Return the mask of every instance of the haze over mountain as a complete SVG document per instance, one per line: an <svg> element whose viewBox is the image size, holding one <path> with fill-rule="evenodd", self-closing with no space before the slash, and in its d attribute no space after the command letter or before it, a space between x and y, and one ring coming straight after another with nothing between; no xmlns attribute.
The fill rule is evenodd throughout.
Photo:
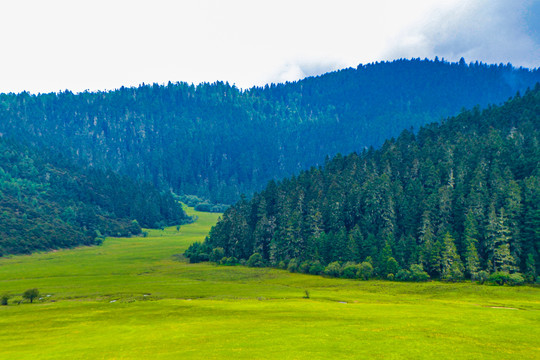
<svg viewBox="0 0 540 360"><path fill-rule="evenodd" d="M34 95L26 93L0 95L0 131L7 137L26 140L38 147L49 148L77 161L81 165L112 170L136 179L152 181L156 186L172 190L180 194L194 194L218 203L234 203L242 193L249 195L262 188L271 179L280 179L324 162L326 157L381 145L385 139L398 135L403 129L414 128L458 113L460 109L499 103L540 81L540 71L513 67L509 65L466 64L463 60L458 63L413 59L362 65L291 83L274 85L242 91L225 83L204 84L197 86L180 83L161 86L156 84L105 92L75 94L68 92Z"/></svg>

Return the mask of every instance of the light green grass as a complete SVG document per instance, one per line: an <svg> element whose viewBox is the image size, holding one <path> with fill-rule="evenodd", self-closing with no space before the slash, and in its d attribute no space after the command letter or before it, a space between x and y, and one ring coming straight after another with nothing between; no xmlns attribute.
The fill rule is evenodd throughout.
<svg viewBox="0 0 540 360"><path fill-rule="evenodd" d="M107 239L101 247L84 248L0 259L0 294L6 291L16 295L9 306L0 306L0 359L366 359L538 359L540 354L540 290L529 286L510 288L434 282L418 284L377 281L362 282L288 273L280 270L216 266L212 264L190 264L175 260L174 254L180 254L194 241L203 239L218 216L214 214L198 213L199 219L195 224L182 226L179 233L174 226L163 231L150 230L147 238ZM24 290L34 287L40 290L45 299L34 304L14 304ZM310 299L303 298L306 288L310 293Z"/></svg>

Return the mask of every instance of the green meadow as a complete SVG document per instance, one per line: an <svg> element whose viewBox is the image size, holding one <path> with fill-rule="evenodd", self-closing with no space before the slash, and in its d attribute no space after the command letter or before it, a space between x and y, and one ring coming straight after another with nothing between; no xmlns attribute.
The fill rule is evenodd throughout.
<svg viewBox="0 0 540 360"><path fill-rule="evenodd" d="M202 241L217 218L216 214L192 212L200 217L195 224L150 231L147 237L109 238L100 247L88 247L0 259L0 292L13 295L8 306L0 306L0 359L368 359L540 359L540 289L531 286L513 287L480 286L468 283L403 283L384 281L354 281L290 273L281 270L218 266L211 264L189 264L179 255L194 241ZM21 302L21 294L28 288L39 288L42 298L33 303Z"/></svg>

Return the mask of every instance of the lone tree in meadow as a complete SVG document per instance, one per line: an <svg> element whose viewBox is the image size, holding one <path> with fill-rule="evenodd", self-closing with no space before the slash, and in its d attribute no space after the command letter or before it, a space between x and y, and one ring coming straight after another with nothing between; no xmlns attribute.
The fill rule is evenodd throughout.
<svg viewBox="0 0 540 360"><path fill-rule="evenodd" d="M30 300L31 304L35 298L39 297L39 290L36 288L32 288L34 289L29 289L24 292L22 296L25 299Z"/></svg>
<svg viewBox="0 0 540 360"><path fill-rule="evenodd" d="M8 305L9 300L11 296L7 293L0 295L0 304L6 306Z"/></svg>

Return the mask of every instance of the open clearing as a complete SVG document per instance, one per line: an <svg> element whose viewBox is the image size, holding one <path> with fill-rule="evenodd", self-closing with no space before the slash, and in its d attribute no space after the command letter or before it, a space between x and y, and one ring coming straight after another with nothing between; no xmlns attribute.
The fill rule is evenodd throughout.
<svg viewBox="0 0 540 360"><path fill-rule="evenodd" d="M183 358L206 359L420 359L540 359L540 289L529 286L512 288L435 282L417 284L380 281L364 282L288 273L280 270L217 266L210 264L189 264L173 255L180 254L195 240L202 241L217 218L217 214L197 213L199 220L194 224L182 226L179 233L174 226L163 231L150 230L147 238L108 238L102 246L82 248L0 259L0 293L14 294L9 306L0 306L0 359L172 359ZM39 288L43 299L33 304L15 305L24 289ZM304 298L306 289L311 298Z"/></svg>

